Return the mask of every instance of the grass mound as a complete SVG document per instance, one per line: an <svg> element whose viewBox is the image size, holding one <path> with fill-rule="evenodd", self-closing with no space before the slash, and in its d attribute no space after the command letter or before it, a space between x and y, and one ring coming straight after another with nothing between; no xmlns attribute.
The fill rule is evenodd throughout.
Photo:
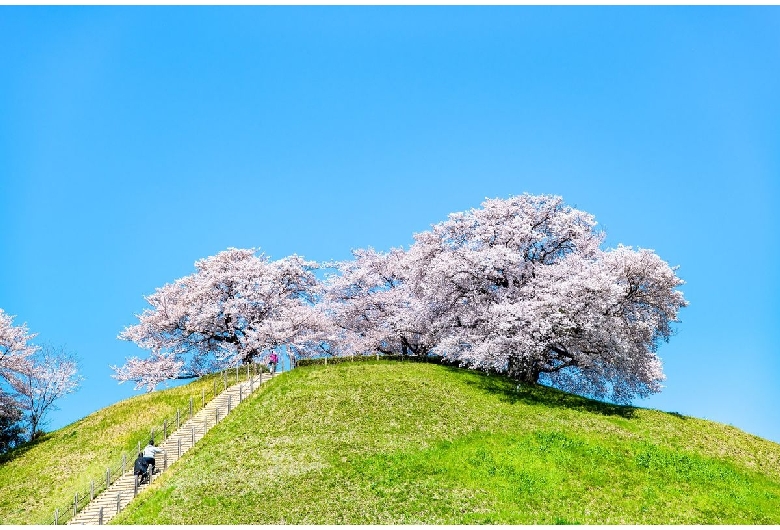
<svg viewBox="0 0 780 530"><path fill-rule="evenodd" d="M238 408L113 522L124 524L458 524L490 523L689 524L780 524L780 446L725 425L669 413L604 404L542 387L517 387L509 380L442 365L378 362L302 367L276 378Z"/></svg>
<svg viewBox="0 0 780 530"><path fill-rule="evenodd" d="M0 456L0 524L51 524L56 507L61 515L60 523L71 515L75 493L85 494L90 488L90 481L95 479L97 491L104 483L107 465L115 466L121 459L122 452L126 453L128 465L132 467L137 441L143 446L148 440L152 428L161 429L163 418L175 419L177 408L181 410L182 423L187 417L190 397L194 398L195 411L199 410L204 392L206 401L213 396L214 378L220 378L220 374L198 380L186 385L129 398L92 414L70 425L50 433L5 455ZM222 379L219 380L218 393L222 388ZM155 435L158 442L163 437Z"/></svg>

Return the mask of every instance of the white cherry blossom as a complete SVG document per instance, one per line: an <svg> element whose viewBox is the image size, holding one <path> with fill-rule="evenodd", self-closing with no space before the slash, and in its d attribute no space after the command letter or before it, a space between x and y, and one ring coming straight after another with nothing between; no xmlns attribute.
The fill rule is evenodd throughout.
<svg viewBox="0 0 780 530"><path fill-rule="evenodd" d="M152 351L148 359L130 358L123 367L112 366L119 382L134 381L137 388L145 386L150 390L161 381L176 378L193 377L250 360L272 349L287 346L294 355L304 355L317 345L319 338L315 332L320 315L313 305L318 283L313 271L318 265L295 255L273 262L264 255L256 256L256 249L239 249L231 248L195 263L196 272L157 289L154 293L146 298L151 307L138 316L139 323L126 328L118 337Z"/></svg>

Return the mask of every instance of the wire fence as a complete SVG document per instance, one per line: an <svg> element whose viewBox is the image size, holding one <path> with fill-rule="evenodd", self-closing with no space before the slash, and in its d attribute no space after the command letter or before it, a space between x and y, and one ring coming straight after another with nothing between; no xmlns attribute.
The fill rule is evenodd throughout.
<svg viewBox="0 0 780 530"><path fill-rule="evenodd" d="M149 436L139 437L136 441L120 450L118 455L113 458L102 475L91 478L87 487L75 492L69 501L56 507L51 517L38 524L49 525L64 524L85 508L88 504L128 471L132 470L135 458L149 439L160 440L157 445L161 445L183 424L229 387L242 381L246 381L269 370L267 366L256 363L247 363L212 374L213 384L202 387L199 395L190 395L189 400L184 409L177 407L175 414L162 419L150 428Z"/></svg>
<svg viewBox="0 0 780 530"><path fill-rule="evenodd" d="M309 358L297 360L295 364L298 367L317 365L326 365L356 362L387 361L416 362L423 363L451 365L456 365L444 359L442 356L433 354L421 355L407 355L393 354L368 353L362 354Z"/></svg>

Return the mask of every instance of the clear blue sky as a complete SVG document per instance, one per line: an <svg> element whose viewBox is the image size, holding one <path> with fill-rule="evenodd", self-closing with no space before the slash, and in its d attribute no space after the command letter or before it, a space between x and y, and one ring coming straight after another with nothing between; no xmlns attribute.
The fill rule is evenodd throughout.
<svg viewBox="0 0 780 530"><path fill-rule="evenodd" d="M50 425L54 429L137 392L111 379L109 365L146 352L115 338L145 308L144 294L193 271L193 262L229 247L259 247L276 259L296 252L313 260L347 259L351 248L409 245L413 235L454 212L479 206L483 199L531 192L563 195L566 202L594 214L608 235L607 243L649 247L679 269L690 306L682 311L677 336L659 349L668 378L662 394L635 404L716 420L780 442L778 208L780 185L780 9L776 7L334 7L0 7L0 306L39 334L38 340L68 347L80 355L86 380L79 392L63 400Z"/></svg>

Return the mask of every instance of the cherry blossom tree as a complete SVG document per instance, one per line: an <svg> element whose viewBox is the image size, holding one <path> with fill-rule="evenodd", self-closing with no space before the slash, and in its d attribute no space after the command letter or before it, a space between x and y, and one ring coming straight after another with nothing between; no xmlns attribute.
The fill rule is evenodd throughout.
<svg viewBox="0 0 780 530"><path fill-rule="evenodd" d="M31 440L38 434L47 414L56 409L55 402L78 388L81 378L77 372L77 361L74 354L47 345L42 349L30 342L36 335L28 332L26 324L19 326L13 326L13 318L0 309L0 414L5 430L17 434L21 433L20 426L25 426Z"/></svg>
<svg viewBox="0 0 780 530"><path fill-rule="evenodd" d="M127 328L118 336L152 352L147 359L132 358L122 367L114 367L114 377L121 382L134 380L137 389L145 386L150 392L160 382L176 378L190 378L253 359L272 350L285 348L290 357L307 355L321 343L321 314L314 306L319 284L314 272L318 265L295 255L272 262L266 255L257 256L255 249L229 249L195 263L196 272L157 289L155 293L145 298L151 307L138 316L139 323Z"/></svg>
<svg viewBox="0 0 780 530"><path fill-rule="evenodd" d="M524 195L507 199L486 200L479 209L451 214L448 220L416 235L412 247L383 253L371 249L354 251L354 259L337 265L337 273L328 278L322 304L335 329L340 351L374 351L423 355L432 352L460 365L501 372L526 383L546 382L567 390L622 402L659 391L664 375L656 352L659 342L669 339L680 308L688 304L676 288L683 283L671 268L652 251L621 246L611 250L602 250L604 236L592 215L565 205L560 197Z"/></svg>
<svg viewBox="0 0 780 530"><path fill-rule="evenodd" d="M0 309L0 425L2 429L0 445L3 453L16 445L21 440L24 430L23 423L23 412L14 390L10 383L16 375L29 369L32 365L30 357L39 349L31 343L36 334L30 334L25 323L17 327L13 323L14 317Z"/></svg>
<svg viewBox="0 0 780 530"><path fill-rule="evenodd" d="M20 371L9 374L8 380L16 395L16 399L24 415L24 420L29 430L29 438L34 440L41 432L41 427L46 424L46 418L49 413L57 408L55 403L62 398L78 389L83 378L78 373L78 361L76 355L62 347L56 348L46 344L32 355L31 363Z"/></svg>
<svg viewBox="0 0 780 530"><path fill-rule="evenodd" d="M339 351L367 353L376 351L386 354L405 354L426 355L436 343L436 339L428 332L433 329L431 319L435 318L435 307L425 303L419 292L418 276L408 253L397 247L386 254L370 249L353 250L354 259L336 263L336 272L327 278L321 305L335 330L330 341L332 345L337 345Z"/></svg>
<svg viewBox="0 0 780 530"><path fill-rule="evenodd" d="M688 304L676 288L683 283L671 268L652 251L621 246L612 250L601 250L604 235L597 230L593 216L565 205L560 197L525 195L506 199L486 200L480 209L450 215L450 219L416 236L410 252L419 257L417 268L423 276L421 288L427 303L447 308L433 332L442 337L436 348L445 358L473 367L500 371L525 382L537 383L541 379L568 390L622 402L659 391L664 375L656 352L659 342L669 339L680 308Z"/></svg>

